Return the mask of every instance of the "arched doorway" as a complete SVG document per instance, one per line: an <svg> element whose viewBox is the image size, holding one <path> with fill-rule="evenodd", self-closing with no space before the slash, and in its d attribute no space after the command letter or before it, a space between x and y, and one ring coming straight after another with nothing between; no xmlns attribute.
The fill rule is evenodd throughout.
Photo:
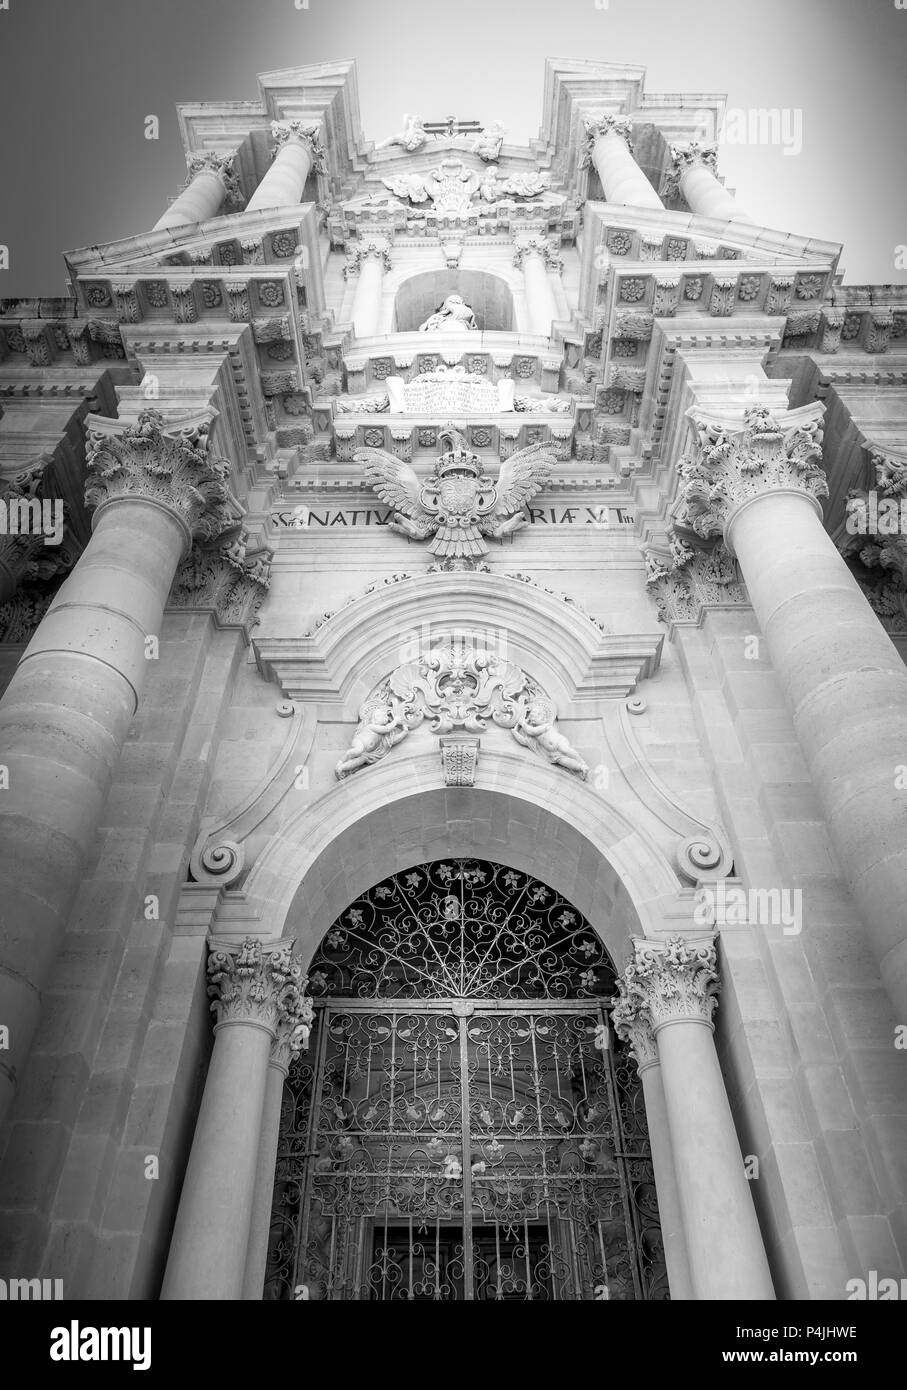
<svg viewBox="0 0 907 1390"><path fill-rule="evenodd" d="M293 1067L284 1090L265 1299L416 1301L654 1300L668 1297L643 1104L635 1069L610 1030L607 1003L614 991L614 967L600 939L580 912L548 885L511 867L475 859L449 858L396 873L361 895L331 924L312 960L308 974L317 1012L310 1049Z"/></svg>

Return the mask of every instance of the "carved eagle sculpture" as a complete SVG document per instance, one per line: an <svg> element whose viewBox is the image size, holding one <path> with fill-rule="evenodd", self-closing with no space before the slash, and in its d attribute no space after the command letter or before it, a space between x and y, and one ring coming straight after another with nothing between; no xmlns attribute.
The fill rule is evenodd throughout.
<svg viewBox="0 0 907 1390"><path fill-rule="evenodd" d="M413 539L424 540L432 537L428 551L442 559L468 566L489 552L484 537L503 538L527 524L521 510L548 482L557 458L551 449L537 443L515 453L501 465L497 482L483 473L480 459L463 446L462 437L452 430L443 434L455 445L439 457L434 473L422 483L411 467L381 448L358 448L353 458L364 466L366 481L393 513L388 527Z"/></svg>

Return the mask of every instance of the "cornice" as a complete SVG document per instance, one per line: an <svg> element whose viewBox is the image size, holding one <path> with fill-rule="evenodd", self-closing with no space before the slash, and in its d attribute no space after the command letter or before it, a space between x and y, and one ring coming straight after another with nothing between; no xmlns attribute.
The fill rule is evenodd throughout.
<svg viewBox="0 0 907 1390"><path fill-rule="evenodd" d="M476 573L422 575L379 586L338 611L310 636L277 636L263 632L252 640L262 674L276 681L288 698L321 703L327 707L358 706L376 683L399 663L401 644L427 633L433 642L454 629L491 634L490 641L506 641L509 656L544 685L566 715L569 706L631 694L639 681L657 671L662 646L662 634L606 634L578 609L544 589L503 575Z"/></svg>

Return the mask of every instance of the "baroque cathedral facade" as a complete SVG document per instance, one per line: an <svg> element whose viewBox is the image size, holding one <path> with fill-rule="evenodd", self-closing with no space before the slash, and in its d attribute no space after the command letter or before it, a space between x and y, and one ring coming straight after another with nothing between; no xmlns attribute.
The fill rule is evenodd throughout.
<svg viewBox="0 0 907 1390"><path fill-rule="evenodd" d="M715 158L723 98L648 94L640 67L549 60L538 140L512 146L499 122L405 120L380 144L363 135L352 61L265 73L258 100L180 106L188 181L151 230L67 254L70 297L0 303L0 776L0 1276L60 1279L66 1298L320 1301L847 1299L857 1283L905 1274L907 942L907 549L894 515L907 495L907 287L845 285L838 246L766 227L725 188Z"/></svg>

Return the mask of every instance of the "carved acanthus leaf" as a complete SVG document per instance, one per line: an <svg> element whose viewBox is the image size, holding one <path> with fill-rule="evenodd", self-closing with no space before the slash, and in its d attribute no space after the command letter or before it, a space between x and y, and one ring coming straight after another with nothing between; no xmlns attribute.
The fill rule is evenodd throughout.
<svg viewBox="0 0 907 1390"><path fill-rule="evenodd" d="M177 515L194 540L213 540L236 525L241 509L229 489L230 464L226 460L209 458L209 424L206 420L185 425L166 423L160 411L142 411L135 422L128 424L98 416L89 416L86 423L88 476L85 495L86 507L95 508L129 498L152 500Z"/></svg>
<svg viewBox="0 0 907 1390"><path fill-rule="evenodd" d="M663 941L634 940L634 956L619 982L619 994L614 1002L618 1011L615 1028L627 1028L638 1015L645 1019L655 1032L664 1024L681 1020L694 1020L710 1025L717 1004L718 984L717 957L712 940L689 941L676 934Z"/></svg>
<svg viewBox="0 0 907 1390"><path fill-rule="evenodd" d="M677 464L682 486L672 515L676 526L706 539L723 535L726 522L739 505L764 492L777 489L798 489L817 499L828 495L828 486L821 465L821 414L789 424L783 423L764 406L758 404L745 412L742 425L693 416L696 440L691 456Z"/></svg>
<svg viewBox="0 0 907 1390"><path fill-rule="evenodd" d="M258 939L247 936L241 945L212 946L207 966L208 992L217 1025L251 1023L262 1025L270 1031L281 1061L281 1051L288 1061L307 1048L313 1017L312 1001L304 994L308 981L298 957L293 950L294 940L283 941L269 949Z"/></svg>
<svg viewBox="0 0 907 1390"><path fill-rule="evenodd" d="M645 555L647 570L646 585L656 602L659 618L666 623L699 623L703 609L748 604L749 600L735 559L722 542L705 548L689 546L675 531L669 534L670 549L666 551L653 547L647 549Z"/></svg>
<svg viewBox="0 0 907 1390"><path fill-rule="evenodd" d="M202 546L196 543L178 569L168 601L168 606L180 608L211 608L221 625L241 625L248 633L258 620L257 615L270 586L271 550L259 548L250 554L248 550L249 534L242 529L227 543Z"/></svg>

